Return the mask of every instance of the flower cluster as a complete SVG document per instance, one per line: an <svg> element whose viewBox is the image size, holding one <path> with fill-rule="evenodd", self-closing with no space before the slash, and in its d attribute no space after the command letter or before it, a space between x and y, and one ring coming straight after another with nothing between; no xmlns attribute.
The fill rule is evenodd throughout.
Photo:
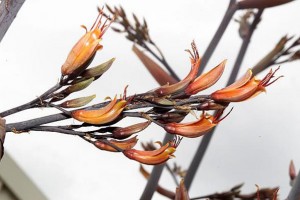
<svg viewBox="0 0 300 200"><path fill-rule="evenodd" d="M209 71L198 76L201 60L195 42L191 42L191 50L186 50L189 54L190 71L182 81L168 83L144 93L127 96L125 86L123 97L108 98L108 101L87 107L83 107L94 99L95 95L62 101L73 93L83 90L100 77L110 68L115 59L113 58L95 67L89 67L98 50L104 48L99 42L114 19L108 18L102 23L104 14L103 9L98 9L99 13L91 29L88 32L85 26L86 32L77 42L70 52L61 68L62 75L58 87L45 96L41 96L41 101L36 101L37 105L54 107L64 112L67 116L77 120L79 124L56 127L52 130L70 134L78 135L99 149L112 152L121 152L128 158L145 164L154 165L162 163L173 157L182 137L194 138L204 135L220 123L231 111L223 117L222 116L229 103L244 101L253 97L264 91L266 87L275 82L274 75L278 69L273 72L272 70L261 80L254 78L250 69L245 75L231 85L210 94L201 94L204 90L213 86L221 77L225 69L226 59ZM159 149L149 150L133 149L138 141L136 134L147 128L151 123L156 124L169 133L175 135L175 139L165 144L161 144ZM127 117L142 118L146 121L123 127L116 126L117 123ZM197 111L203 112L198 119L191 122L181 122L187 115ZM34 131L43 129L35 128ZM215 111L213 115L210 111Z"/></svg>

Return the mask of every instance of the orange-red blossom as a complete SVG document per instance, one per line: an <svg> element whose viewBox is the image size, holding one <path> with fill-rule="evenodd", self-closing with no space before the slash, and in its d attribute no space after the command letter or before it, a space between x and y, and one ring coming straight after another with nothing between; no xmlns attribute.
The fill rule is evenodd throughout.
<svg viewBox="0 0 300 200"><path fill-rule="evenodd" d="M136 136L135 137L125 140L112 140L114 139L109 140L106 142L104 142L100 140L95 141L94 144L96 147L102 150L113 152L119 152L119 148L120 149L124 150L133 148L136 144L138 140ZM115 145L118 149L114 148Z"/></svg>
<svg viewBox="0 0 300 200"><path fill-rule="evenodd" d="M200 59L198 51L194 42L192 42L192 53L190 50L186 50L190 53L191 57L190 58L191 65L191 69L188 75L182 80L174 84L170 85L168 84L160 87L152 91L155 95L160 96L166 96L181 92L183 90L189 85L189 83L193 81L196 77L198 70L200 66Z"/></svg>
<svg viewBox="0 0 300 200"><path fill-rule="evenodd" d="M274 75L279 68L277 68L273 73L272 68L267 75L261 80L259 80L254 77L252 77L252 72L249 68L245 75L235 82L227 87L226 87L211 94L211 98L216 101L229 102L240 102L251 98L254 97L262 92L265 92L265 88L273 83L277 80L282 76L277 77L275 80L271 81L272 78L274 78Z"/></svg>
<svg viewBox="0 0 300 200"><path fill-rule="evenodd" d="M82 26L86 31L86 32L73 47L68 55L68 56L65 62L62 66L61 69L62 75L68 75L72 74L75 70L81 69L82 70L87 67L86 64L89 63L90 59L96 54L96 51L102 49L103 46L99 44L104 34L112 21L111 20L109 24L106 24L107 20L102 24L101 20L103 15L103 11L99 9L99 13L93 25L89 31L87 31L87 29L83 24Z"/></svg>
<svg viewBox="0 0 300 200"><path fill-rule="evenodd" d="M179 144L181 139L179 138L177 138L173 141L171 141L166 144L158 149L150 151L146 151L134 149L128 149L123 151L123 154L130 159L135 160L141 163L149 165L155 165L163 163L170 159L170 158L174 157L173 153L177 150L176 149Z"/></svg>
<svg viewBox="0 0 300 200"><path fill-rule="evenodd" d="M174 122L170 123L164 125L164 129L169 133L179 135L185 137L192 138L199 137L210 131L213 128L221 121L226 117L227 117L230 112L227 115L220 119L221 116L223 112L223 110L221 110L217 112L215 116L213 116L207 113L203 113L200 118L200 119L194 122L182 123L178 123Z"/></svg>
<svg viewBox="0 0 300 200"><path fill-rule="evenodd" d="M108 104L102 108L95 110L76 110L71 112L71 116L79 121L84 122L91 124L97 124L97 125L101 124L105 124L110 122L116 119L121 113L126 106L128 102L125 99L125 95L122 100L117 100L116 95L115 98Z"/></svg>
<svg viewBox="0 0 300 200"><path fill-rule="evenodd" d="M224 70L225 66L227 60L225 60L208 72L206 73L204 73L198 77L191 83L188 86L185 90L185 94L190 95L192 95L204 90L210 87L216 83L219 79L221 76Z"/></svg>

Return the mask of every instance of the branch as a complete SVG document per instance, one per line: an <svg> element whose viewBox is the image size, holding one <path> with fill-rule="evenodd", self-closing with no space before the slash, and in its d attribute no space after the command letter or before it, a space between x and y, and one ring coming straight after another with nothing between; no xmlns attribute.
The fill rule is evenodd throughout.
<svg viewBox="0 0 300 200"><path fill-rule="evenodd" d="M38 97L33 100L29 102L11 109L1 112L0 115L1 117L5 117L16 113L24 110L36 107L38 103L39 105L39 102L41 106L43 100L44 101L48 96L62 87L63 86L59 83L57 83L57 84L48 90Z"/></svg>
<svg viewBox="0 0 300 200"><path fill-rule="evenodd" d="M25 1L26 0L2 0L0 4L0 43L15 18L20 9Z"/></svg>

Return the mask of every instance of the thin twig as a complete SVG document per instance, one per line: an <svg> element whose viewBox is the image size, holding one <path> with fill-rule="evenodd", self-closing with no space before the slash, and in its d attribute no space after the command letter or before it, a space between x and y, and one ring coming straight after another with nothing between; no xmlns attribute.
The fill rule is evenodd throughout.
<svg viewBox="0 0 300 200"><path fill-rule="evenodd" d="M86 133L84 132L77 131L65 129L57 127L51 126L37 126L39 127L30 128L29 131L39 131L52 132L61 133L69 135L82 136L86 136Z"/></svg>

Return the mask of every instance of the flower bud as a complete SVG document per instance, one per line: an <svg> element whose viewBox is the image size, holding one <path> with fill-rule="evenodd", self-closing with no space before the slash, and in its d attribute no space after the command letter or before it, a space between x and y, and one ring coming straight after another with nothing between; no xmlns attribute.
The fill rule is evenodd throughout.
<svg viewBox="0 0 300 200"><path fill-rule="evenodd" d="M175 200L190 200L187 189L186 188L184 184L184 180L182 179L180 182L179 186L176 189L176 191Z"/></svg>
<svg viewBox="0 0 300 200"><path fill-rule="evenodd" d="M191 83L188 86L185 90L185 94L190 95L197 94L197 93L210 87L216 83L218 81L222 74L224 70L225 66L227 60L225 60L222 62L217 66L208 72L203 74L198 77Z"/></svg>
<svg viewBox="0 0 300 200"><path fill-rule="evenodd" d="M111 145L105 143L100 140L95 141L94 144L96 147L102 150L113 152L120 152L112 146L113 145L117 147L120 149L125 150L132 149L136 144L138 140L136 135L135 137L131 138L127 140L112 140L114 139L108 140L108 143L113 144Z"/></svg>
<svg viewBox="0 0 300 200"><path fill-rule="evenodd" d="M75 108L84 106L91 102L96 96L97 95L90 95L92 96L82 97L66 101L60 104L60 107L65 108Z"/></svg>
<svg viewBox="0 0 300 200"><path fill-rule="evenodd" d="M114 137L118 139L121 139L126 138L132 135L133 134L137 133L143 130L149 126L151 122L149 121L145 122L139 123L133 125L121 128L120 127L113 130L112 132Z"/></svg>
<svg viewBox="0 0 300 200"><path fill-rule="evenodd" d="M160 96L165 96L175 94L180 92L186 88L195 78L198 72L198 70L200 66L200 59L198 51L194 42L192 42L192 52L188 50L191 56L190 61L191 59L191 69L188 75L182 80L174 84L170 85L168 84L160 87L150 92L153 92L155 95Z"/></svg>

